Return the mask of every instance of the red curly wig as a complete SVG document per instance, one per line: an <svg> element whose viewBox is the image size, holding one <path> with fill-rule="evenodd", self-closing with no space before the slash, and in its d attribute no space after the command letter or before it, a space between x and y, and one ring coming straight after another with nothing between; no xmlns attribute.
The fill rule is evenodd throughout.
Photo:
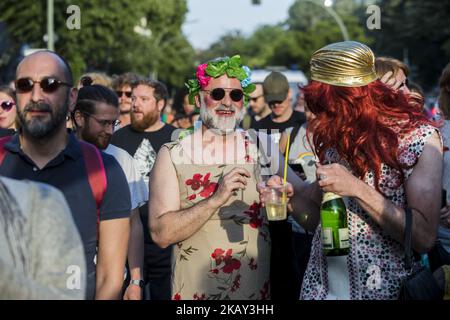
<svg viewBox="0 0 450 320"><path fill-rule="evenodd" d="M316 116L308 126L312 132L315 151L322 164L325 159L325 153L332 148L348 163L356 176L363 180L366 173L373 170L375 177L375 188L380 191L379 184L382 162L397 171L399 175L399 183L403 185L404 177L402 169L409 168L398 161L399 134L406 134L422 124L433 124L426 119L420 105L408 101L408 96L396 92L377 80L364 87L346 87L329 85L317 81L313 81L303 89L308 109Z"/></svg>

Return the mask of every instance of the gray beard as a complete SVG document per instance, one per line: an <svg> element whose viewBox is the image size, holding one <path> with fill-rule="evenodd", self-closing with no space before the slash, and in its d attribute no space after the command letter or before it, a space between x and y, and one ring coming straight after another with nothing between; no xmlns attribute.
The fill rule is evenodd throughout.
<svg viewBox="0 0 450 320"><path fill-rule="evenodd" d="M68 97L66 102L57 109L55 114L54 111L50 106L46 105L45 107L51 109L50 116L50 120L44 121L38 118L26 120L26 109L30 106L30 102L24 109L24 111L20 111L18 110L17 114L20 124L21 129L27 134L34 138L39 139L45 138L54 135L58 128L60 128L63 123L66 124L66 119L68 112Z"/></svg>
<svg viewBox="0 0 450 320"><path fill-rule="evenodd" d="M204 98L200 94L200 118L202 122L207 128L212 130L216 132L221 135L225 135L233 133L239 125L243 119L245 115L245 110L243 106L240 111L234 105L230 108L220 105L213 109L207 108ZM221 117L216 114L215 111L218 108L230 109L236 112L234 117Z"/></svg>

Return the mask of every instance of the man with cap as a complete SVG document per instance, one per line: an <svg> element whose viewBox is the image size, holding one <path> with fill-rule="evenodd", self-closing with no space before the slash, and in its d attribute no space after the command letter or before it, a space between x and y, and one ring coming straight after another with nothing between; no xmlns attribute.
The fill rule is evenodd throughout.
<svg viewBox="0 0 450 320"><path fill-rule="evenodd" d="M306 228L315 232L309 263L302 286L300 299L398 299L403 281L413 271L405 262L405 226L412 216L411 248L418 253L424 253L431 249L435 240L439 219L443 164L443 150L438 131L424 116L419 106L410 104L406 95L394 91L376 78L373 52L365 45L352 41L331 44L315 52L311 60L311 83L303 89L308 109L315 115L310 124L313 137L314 152L320 161L317 168L318 186L325 192L331 192L345 198L347 202L348 237L350 246L348 255L334 257L326 256L322 249L321 228L319 224L319 208L306 212L307 218L297 220ZM297 205L302 203L301 194L295 191L291 201L295 210ZM298 182L292 179L293 185L288 185L288 197L292 196L291 187L296 190ZM273 176L270 183L282 184L281 178Z"/></svg>
<svg viewBox="0 0 450 320"><path fill-rule="evenodd" d="M263 85L264 99L271 109L272 113L262 119L256 124L255 129L257 130L266 129L271 136L274 143L278 143L282 132L288 128L303 124L306 120L304 113L292 110L292 91L289 86L288 80L281 72L273 71L264 80Z"/></svg>

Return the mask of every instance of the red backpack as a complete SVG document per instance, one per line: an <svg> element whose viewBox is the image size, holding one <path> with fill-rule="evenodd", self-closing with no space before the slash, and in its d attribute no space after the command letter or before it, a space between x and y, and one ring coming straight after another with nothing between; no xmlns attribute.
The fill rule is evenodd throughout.
<svg viewBox="0 0 450 320"><path fill-rule="evenodd" d="M107 182L106 173L102 157L99 150L94 146L88 143L81 141L79 141L88 176L88 181L93 195L96 202L97 214L97 240L99 235L100 213L100 208L107 186ZM12 136L8 136L6 137L0 138L0 165L2 164L7 152L7 151L4 147L12 138Z"/></svg>

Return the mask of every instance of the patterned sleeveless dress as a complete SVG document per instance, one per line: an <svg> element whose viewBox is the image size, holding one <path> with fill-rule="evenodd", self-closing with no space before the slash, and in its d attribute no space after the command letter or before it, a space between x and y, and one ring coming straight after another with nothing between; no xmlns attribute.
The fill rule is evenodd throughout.
<svg viewBox="0 0 450 320"><path fill-rule="evenodd" d="M225 300L270 299L269 275L270 271L270 253L271 243L265 211L260 208L259 196L255 186L260 180L259 164L253 159L258 159L256 144L250 141L247 134L242 132L245 139L246 156L242 164L218 165L201 165L192 163L179 140L165 145L169 150L172 162L176 170L179 184L181 209L188 208L209 197L215 192L219 179L235 167L241 167L247 169L252 175L245 190L237 192L225 205L215 212L207 222L194 234L189 238L174 245L172 259L172 300Z"/></svg>
<svg viewBox="0 0 450 320"><path fill-rule="evenodd" d="M347 258L347 265L349 273L350 293L350 299L355 300L371 299L376 300L389 300L398 298L402 281L408 274L403 262L404 254L403 246L383 231L358 204L356 200L350 198L347 208L347 214L350 244L350 252ZM319 224L314 236L310 259L303 283L300 299L325 299L329 291L326 259L322 252L321 237L321 229ZM426 142L437 129L428 125L422 125L408 134L399 136L399 152L398 158L402 163L413 166L421 155ZM398 176L393 169L383 164L379 184L380 188L390 201L401 207L406 207L406 196L404 186L395 187ZM374 188L374 172L368 172L363 181ZM336 162L340 160L337 154L330 152L328 155L331 161ZM413 168L403 170L405 181L411 176Z"/></svg>

